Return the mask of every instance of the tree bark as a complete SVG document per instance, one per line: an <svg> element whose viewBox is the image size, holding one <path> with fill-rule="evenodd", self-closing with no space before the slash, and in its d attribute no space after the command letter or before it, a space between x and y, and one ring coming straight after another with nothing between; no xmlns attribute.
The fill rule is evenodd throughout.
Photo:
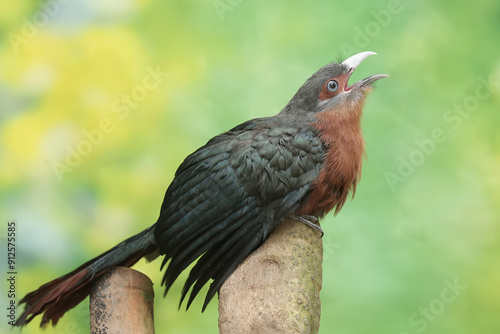
<svg viewBox="0 0 500 334"><path fill-rule="evenodd" d="M100 277L92 287L90 295L90 329L92 334L135 334L139 333L144 334L154 334L153 309L153 305L154 293L151 280L145 275L135 270L124 267L114 267Z"/></svg>
<svg viewBox="0 0 500 334"><path fill-rule="evenodd" d="M221 334L242 334L255 333L262 334L271 333L275 334L286 333L317 333L319 329L321 304L319 296L322 284L322 260L323 244L318 232L300 222L288 218L278 226L276 230L264 244L249 256L227 280L219 291L219 328Z"/></svg>

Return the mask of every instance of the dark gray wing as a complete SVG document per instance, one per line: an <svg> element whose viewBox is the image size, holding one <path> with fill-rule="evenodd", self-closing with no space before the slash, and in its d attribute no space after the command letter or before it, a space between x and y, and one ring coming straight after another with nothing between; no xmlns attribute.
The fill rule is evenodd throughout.
<svg viewBox="0 0 500 334"><path fill-rule="evenodd" d="M317 176L322 163L325 150L315 131L309 128L275 125L272 118L252 120L210 140L207 144L186 158L177 171L173 181L167 190L155 231L155 238L161 254L165 254L162 267L170 260L162 282L166 287L165 294L182 271L198 258L198 262L192 269L183 290L182 300L189 290L193 286L187 308L204 284L213 279L205 300L203 310L226 279L249 254L263 243L281 220L294 212L310 191L311 183Z"/></svg>

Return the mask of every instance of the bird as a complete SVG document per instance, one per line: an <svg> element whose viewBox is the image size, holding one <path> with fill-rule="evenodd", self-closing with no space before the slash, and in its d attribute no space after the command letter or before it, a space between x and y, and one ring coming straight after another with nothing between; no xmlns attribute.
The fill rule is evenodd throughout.
<svg viewBox="0 0 500 334"><path fill-rule="evenodd" d="M365 50L344 60L327 64L308 78L282 110L277 115L249 120L213 138L186 158L179 166L171 183L167 188L156 223L68 273L43 285L20 300L20 304L25 304L24 310L16 322L16 326L24 326L41 314L41 328L51 322L55 326L60 318L89 295L93 281L115 266L131 266L144 257L151 261L163 255L160 271L166 268L162 281L166 294L181 273L195 261L182 290L181 303L188 296L187 309L204 285L210 283L203 305L202 311L241 262L267 239L280 222L291 217L323 233L317 222L330 211L339 212L349 196L354 197L361 174L362 160L365 154L361 125L362 110L368 93L372 90L374 82L389 75L375 74L349 85L348 81L354 70L368 57L377 53Z"/></svg>

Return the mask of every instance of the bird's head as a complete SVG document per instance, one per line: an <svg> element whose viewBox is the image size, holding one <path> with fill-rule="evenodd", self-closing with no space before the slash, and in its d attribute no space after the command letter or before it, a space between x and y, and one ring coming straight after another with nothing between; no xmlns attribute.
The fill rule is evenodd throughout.
<svg viewBox="0 0 500 334"><path fill-rule="evenodd" d="M348 112L352 109L361 109L366 94L371 90L373 82L389 76L385 74L376 74L363 79L353 84L349 85L348 81L351 75L363 60L372 55L377 54L374 52L366 51L354 55L339 63L331 63L321 68L306 81L288 104L283 111L286 113L315 114L324 111L337 111L340 113Z"/></svg>

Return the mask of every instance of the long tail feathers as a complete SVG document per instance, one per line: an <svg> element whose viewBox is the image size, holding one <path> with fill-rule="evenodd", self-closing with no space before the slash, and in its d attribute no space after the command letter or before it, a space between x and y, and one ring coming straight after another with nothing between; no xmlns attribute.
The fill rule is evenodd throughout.
<svg viewBox="0 0 500 334"><path fill-rule="evenodd" d="M25 309L16 322L16 326L23 326L30 322L35 316L43 313L41 327L46 326L50 321L54 326L64 314L66 312L80 303L90 292L93 281L113 266L123 266L130 267L143 257L152 255L157 249L153 237L154 225L126 240L106 252L87 262L71 272L41 286L36 290L27 294L20 302L20 304L26 304Z"/></svg>

